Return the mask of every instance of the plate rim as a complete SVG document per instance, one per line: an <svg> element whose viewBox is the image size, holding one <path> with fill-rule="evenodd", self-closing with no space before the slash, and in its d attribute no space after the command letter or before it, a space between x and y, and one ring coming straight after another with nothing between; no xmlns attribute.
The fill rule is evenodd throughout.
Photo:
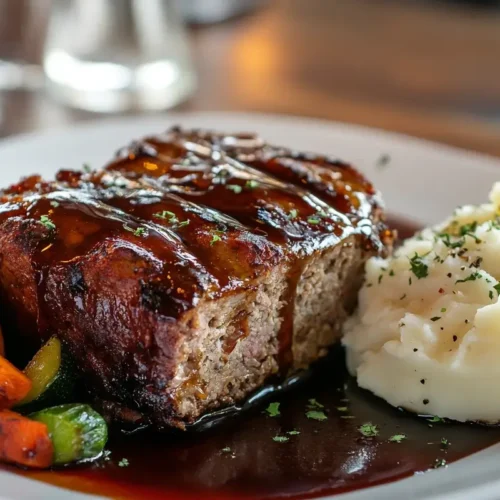
<svg viewBox="0 0 500 500"><path fill-rule="evenodd" d="M107 131L116 126L124 127L144 124L144 135L150 133L148 124L165 122L165 129L174 122L192 121L200 117L213 120L216 130L218 120L225 122L247 120L255 126L264 122L268 124L285 122L292 127L320 127L359 137L365 135L386 140L392 140L405 146L410 145L417 148L431 149L443 155L464 155L484 164L487 169L500 169L500 157L481 152L468 150L455 146L382 129L312 117L263 113L224 111L190 111L130 116L95 118L69 125L53 127L42 130L36 130L0 138L0 159L5 152L19 147L26 147L26 141L44 141L84 134L97 128L103 128ZM330 495L319 497L325 500L353 500L399 498L394 496L403 494L410 499L441 500L469 500L471 493L476 498L494 498L489 494L500 494L500 479L482 477L493 472L485 469L481 475L475 474L474 483L460 490L446 488L439 493L414 493L414 484L423 473L389 483L337 495ZM491 455L490 461L500 457L500 443L453 463L453 469L474 457ZM443 485L441 479L449 478L451 468L428 472L429 482ZM98 496L85 494L42 483L46 487L56 488L67 495L71 492L72 498L80 497L90 499L103 498ZM19 483L37 481L4 471L0 471L0 480L5 477L17 478ZM16 497L6 497L0 494L0 499L12 500Z"/></svg>
<svg viewBox="0 0 500 500"><path fill-rule="evenodd" d="M60 135L69 135L102 126L122 125L126 123L145 122L150 122L162 120L166 122L189 120L195 117L209 117L238 120L247 118L251 120L278 121L284 120L294 124L304 126L304 124L337 129L338 131L351 132L401 140L416 146L430 147L446 152L463 154L500 165L500 157L491 154L425 138L377 127L373 127L355 123L330 120L324 118L286 114L245 111L217 111L204 110L200 111L176 111L164 113L139 115L111 116L97 117L65 125L59 125L13 134L0 138L0 155L4 148L14 146L23 141L36 139L38 140Z"/></svg>

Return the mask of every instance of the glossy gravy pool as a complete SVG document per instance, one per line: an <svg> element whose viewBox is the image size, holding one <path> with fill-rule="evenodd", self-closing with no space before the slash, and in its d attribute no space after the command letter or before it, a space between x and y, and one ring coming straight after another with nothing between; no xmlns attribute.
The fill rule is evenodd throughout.
<svg viewBox="0 0 500 500"><path fill-rule="evenodd" d="M448 464L500 441L500 429L433 421L397 410L356 386L345 370L342 350L338 347L309 379L294 389L278 396L273 396L265 403L210 430L182 435L156 434L141 432L131 435L113 434L109 442L110 455L95 464L61 471L19 472L31 478L81 491L120 498L180 499L197 498L316 498L324 495L344 492L396 480L412 474ZM359 427L368 422L377 426L378 436L365 437ZM401 236L406 237L415 229L394 218L393 225L398 227ZM269 401L280 402L279 415L271 417L264 411ZM311 409L324 413L326 420L314 420L305 414ZM391 437L404 434L405 438L400 442L390 441ZM315 408L311 408L311 398L317 401Z"/></svg>

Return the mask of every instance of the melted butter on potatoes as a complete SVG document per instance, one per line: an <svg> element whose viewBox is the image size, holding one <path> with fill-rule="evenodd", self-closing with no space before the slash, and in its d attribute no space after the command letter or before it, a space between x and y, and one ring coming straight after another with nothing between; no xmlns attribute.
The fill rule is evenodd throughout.
<svg viewBox="0 0 500 500"><path fill-rule="evenodd" d="M435 227L426 229L407 241L389 259L373 258L367 262L365 284L359 293L359 310L346 324L343 342L346 347L349 370L357 379L360 386L387 400L390 404L423 414L432 414L461 421L499 422L500 416L500 183L496 183L490 195L491 203L475 207L467 206L457 209L452 217Z"/></svg>

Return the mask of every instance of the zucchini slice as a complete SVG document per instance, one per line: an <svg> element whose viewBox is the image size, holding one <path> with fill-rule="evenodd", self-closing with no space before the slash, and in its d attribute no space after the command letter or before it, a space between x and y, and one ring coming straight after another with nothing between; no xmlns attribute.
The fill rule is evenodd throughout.
<svg viewBox="0 0 500 500"><path fill-rule="evenodd" d="M32 412L45 407L70 401L74 391L76 379L76 375L71 356L66 352L58 338L53 335L40 349L24 370L25 375L32 381L32 388L25 398L18 405L24 407L19 410Z"/></svg>
<svg viewBox="0 0 500 500"><path fill-rule="evenodd" d="M103 451L107 441L108 435L107 425L103 418L94 410L89 405L76 403L63 405L45 409L29 415L30 418L47 425L54 449L54 465L61 465L84 460L91 460L99 457Z"/></svg>

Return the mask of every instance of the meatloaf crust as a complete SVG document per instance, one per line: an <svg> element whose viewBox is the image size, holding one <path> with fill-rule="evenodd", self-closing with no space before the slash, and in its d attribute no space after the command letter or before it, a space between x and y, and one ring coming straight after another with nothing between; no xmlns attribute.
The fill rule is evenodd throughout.
<svg viewBox="0 0 500 500"><path fill-rule="evenodd" d="M285 377L311 365L338 339L341 325L353 307L367 257L386 253L391 244L391 234L384 225L381 201L374 187L353 167L329 157L295 152L271 146L254 134L225 135L207 131L174 128L161 135L147 138L120 151L114 161L101 170L60 171L50 183L34 175L0 193L0 291L2 311L8 311L8 337L31 353L52 334L57 334L74 356L89 389L112 417L163 428L191 424L205 412L242 400L272 376Z"/></svg>

